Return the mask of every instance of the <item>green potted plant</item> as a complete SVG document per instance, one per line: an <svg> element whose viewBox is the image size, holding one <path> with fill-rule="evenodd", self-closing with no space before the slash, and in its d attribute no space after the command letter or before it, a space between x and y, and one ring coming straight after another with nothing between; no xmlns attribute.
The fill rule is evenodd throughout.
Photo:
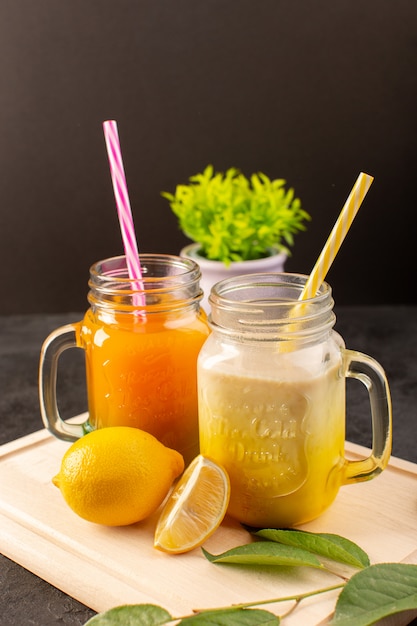
<svg viewBox="0 0 417 626"><path fill-rule="evenodd" d="M177 216L180 229L194 243L184 247L180 254L196 259L202 269L202 285L207 298L211 285L227 276L268 271L283 271L285 261L294 242L294 234L305 229L305 223L311 216L301 208L301 201L295 197L293 188L285 189L286 180L280 179L272 180L262 173L252 174L249 179L235 168L228 169L225 173L215 172L212 165L208 165L203 172L190 177L187 185L178 185L174 194L162 191L162 196L167 199L173 212Z"/></svg>

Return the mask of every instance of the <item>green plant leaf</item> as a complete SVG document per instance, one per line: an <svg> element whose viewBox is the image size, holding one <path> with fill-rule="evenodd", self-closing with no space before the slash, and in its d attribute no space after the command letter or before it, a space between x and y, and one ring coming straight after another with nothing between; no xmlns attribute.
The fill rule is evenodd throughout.
<svg viewBox="0 0 417 626"><path fill-rule="evenodd" d="M181 620L180 624L188 626L276 626L280 624L280 618L269 611L258 609L244 609L231 607L230 609L221 609L217 610L200 612L193 616L187 617Z"/></svg>
<svg viewBox="0 0 417 626"><path fill-rule="evenodd" d="M373 565L355 574L348 582L339 596L334 616L331 622L332 626L367 626L387 616L411 609L417 609L417 565L390 563Z"/></svg>
<svg viewBox="0 0 417 626"><path fill-rule="evenodd" d="M369 556L355 543L345 538L335 534L321 533L312 533L304 531L292 530L261 529L252 532L255 536L290 546L298 547L320 556L361 569L370 565Z"/></svg>
<svg viewBox="0 0 417 626"><path fill-rule="evenodd" d="M205 611L200 611L193 615L181 618L174 618L164 609L158 606L150 604L141 604L139 605L125 605L113 608L97 615L86 622L84 626L139 626L161 626L170 622L180 620L178 624L190 626L279 626L280 618L267 610L234 607L218 609L212 609Z"/></svg>
<svg viewBox="0 0 417 626"><path fill-rule="evenodd" d="M212 563L224 563L250 565L295 566L304 566L318 568L324 568L316 556L306 550L297 547L280 544L270 541L263 541L243 545L218 555L212 555L202 548L204 556Z"/></svg>
<svg viewBox="0 0 417 626"><path fill-rule="evenodd" d="M294 234L305 229L305 222L311 218L301 207L300 199L294 197L294 192L292 188L285 190L284 186L286 181L282 179L271 180L261 172L254 174L248 179L235 168L230 168L224 173L215 173L213 166L208 165L203 172L190 177L188 185L178 184L174 193L160 192L167 201L178 220L179 227L188 238L200 244L202 256L209 259L221 261L228 265L232 261L241 261L261 258L269 255L271 249L289 253L287 245L292 245Z"/></svg>
<svg viewBox="0 0 417 626"><path fill-rule="evenodd" d="M137 605L124 605L116 607L95 616L90 619L86 622L85 626L136 626L139 624L142 626L159 626L167 623L173 620L172 616L164 609L158 606L150 604L139 604Z"/></svg>

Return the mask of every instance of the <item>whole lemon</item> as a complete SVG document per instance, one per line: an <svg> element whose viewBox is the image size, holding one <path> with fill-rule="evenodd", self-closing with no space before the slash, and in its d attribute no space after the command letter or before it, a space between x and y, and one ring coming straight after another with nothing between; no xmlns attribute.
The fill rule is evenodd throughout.
<svg viewBox="0 0 417 626"><path fill-rule="evenodd" d="M165 446L153 436L137 428L116 426L99 429L85 435L71 445L64 455L59 473L51 480L61 491L65 500L74 512L88 521L110 526L127 525L143 520L154 512L165 498L175 478L181 474L184 468L184 460L180 453Z"/></svg>

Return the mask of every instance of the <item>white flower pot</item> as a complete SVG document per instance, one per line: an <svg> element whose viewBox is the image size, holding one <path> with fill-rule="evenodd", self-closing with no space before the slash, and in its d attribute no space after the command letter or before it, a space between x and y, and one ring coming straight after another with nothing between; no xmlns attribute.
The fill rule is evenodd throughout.
<svg viewBox="0 0 417 626"><path fill-rule="evenodd" d="M228 267L222 262L210 260L200 256L198 252L200 245L196 243L185 246L180 252L180 256L191 258L199 264L201 270L202 276L200 283L204 293L201 305L208 314L210 310L208 299L211 288L215 283L228 278L240 275L267 272L283 272L287 254L272 251L270 256L258 259L239 262L232 262Z"/></svg>

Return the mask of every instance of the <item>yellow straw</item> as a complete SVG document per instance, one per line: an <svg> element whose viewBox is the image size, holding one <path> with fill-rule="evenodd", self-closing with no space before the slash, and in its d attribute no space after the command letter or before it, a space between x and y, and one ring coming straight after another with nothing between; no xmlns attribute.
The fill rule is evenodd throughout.
<svg viewBox="0 0 417 626"><path fill-rule="evenodd" d="M361 172L335 224L323 249L311 273L298 300L305 300L315 296L319 288L323 282L357 213L374 179L373 177Z"/></svg>

